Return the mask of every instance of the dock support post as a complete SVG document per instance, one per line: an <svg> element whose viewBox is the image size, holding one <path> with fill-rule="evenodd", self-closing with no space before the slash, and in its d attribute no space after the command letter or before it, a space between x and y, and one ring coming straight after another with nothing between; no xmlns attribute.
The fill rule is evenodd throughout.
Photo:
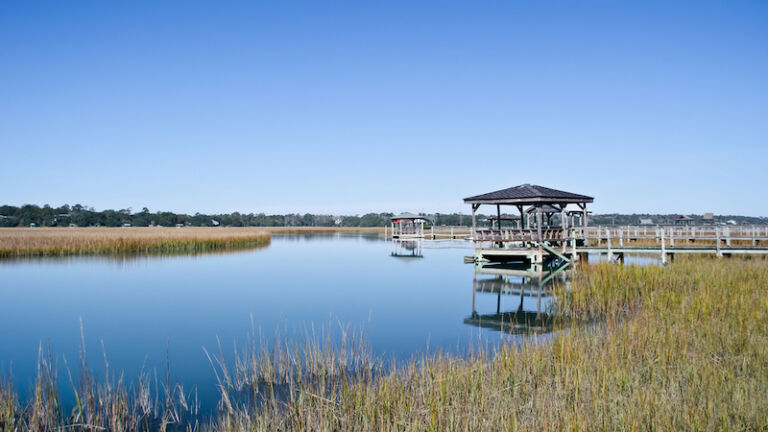
<svg viewBox="0 0 768 432"><path fill-rule="evenodd" d="M625 246L623 244L623 230L621 229L618 230L619 242L619 246L621 247Z"/></svg>
<svg viewBox="0 0 768 432"><path fill-rule="evenodd" d="M497 214L496 225L499 232L499 237L500 241L498 243L498 247L503 247L503 241L501 227L501 218L500 205L498 204L496 205L497 209Z"/></svg>
<svg viewBox="0 0 768 432"><path fill-rule="evenodd" d="M607 258L609 261L613 261L612 245L610 231L607 227L606 229L607 246L608 248Z"/></svg>
<svg viewBox="0 0 768 432"><path fill-rule="evenodd" d="M716 226L715 230L716 234L716 253L717 257L722 257L723 255L721 251L721 241L720 228Z"/></svg>
<svg viewBox="0 0 768 432"><path fill-rule="evenodd" d="M573 260L575 261L579 259L579 256L577 252L576 231L573 227L569 229L570 235L570 239L572 251L571 255Z"/></svg>
<svg viewBox="0 0 768 432"><path fill-rule="evenodd" d="M538 247L538 251L539 263L543 262L543 252L542 241L543 243L542 234L542 216L541 209L540 205L537 205L537 231Z"/></svg>
<svg viewBox="0 0 768 432"><path fill-rule="evenodd" d="M674 247L674 228L670 228L670 247Z"/></svg>
<svg viewBox="0 0 768 432"><path fill-rule="evenodd" d="M470 238L473 240L473 248L475 244L474 239L475 241L476 229L476 211L479 205L477 204L472 204L472 230Z"/></svg>
<svg viewBox="0 0 768 432"><path fill-rule="evenodd" d="M665 244L664 231L662 228L661 233L661 257L662 263L663 265L667 264L667 258Z"/></svg>

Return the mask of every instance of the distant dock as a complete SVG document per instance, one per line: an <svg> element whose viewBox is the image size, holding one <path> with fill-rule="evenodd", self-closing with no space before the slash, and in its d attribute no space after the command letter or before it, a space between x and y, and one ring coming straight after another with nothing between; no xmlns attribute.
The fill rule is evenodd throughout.
<svg viewBox="0 0 768 432"><path fill-rule="evenodd" d="M470 227L458 226L445 226L435 227L433 222L426 215L418 215L411 213L403 213L392 217L390 227L385 226L385 237L390 237L394 239L409 240L423 239L428 240L441 240L468 239L471 237L472 231ZM429 224L429 228L425 227Z"/></svg>

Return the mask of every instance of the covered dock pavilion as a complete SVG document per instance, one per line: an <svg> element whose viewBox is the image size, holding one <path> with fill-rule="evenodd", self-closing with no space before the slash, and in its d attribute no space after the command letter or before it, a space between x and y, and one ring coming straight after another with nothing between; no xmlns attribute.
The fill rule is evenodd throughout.
<svg viewBox="0 0 768 432"><path fill-rule="evenodd" d="M427 223L431 223L426 216L417 215L412 213L405 212L391 217L391 232L392 238L424 238L424 225Z"/></svg>
<svg viewBox="0 0 768 432"><path fill-rule="evenodd" d="M577 206L572 211L580 212L579 222L582 228L588 225L587 204L594 202L593 197L531 184L525 184L466 198L464 202L472 206L472 237L476 251L476 258L493 261L502 261L507 257L521 257L540 263L546 251L554 253L552 246L562 246L567 239L566 233L569 227L569 221L575 221L573 213L569 213L568 206ZM512 206L520 213L520 228L502 229L500 225L489 229L478 229L476 218L477 211L481 205L496 206L496 220L501 219L502 206ZM477 246L485 242L491 242L496 246L489 249L480 248L479 255ZM560 226L552 225L553 215L560 213Z"/></svg>

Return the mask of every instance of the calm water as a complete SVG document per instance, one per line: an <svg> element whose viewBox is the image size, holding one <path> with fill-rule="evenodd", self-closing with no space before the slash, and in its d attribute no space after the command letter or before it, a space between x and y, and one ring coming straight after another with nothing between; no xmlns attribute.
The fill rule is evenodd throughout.
<svg viewBox="0 0 768 432"><path fill-rule="evenodd" d="M89 361L98 373L102 364L102 341L112 369L124 371L128 379L137 376L144 364L163 372L167 354L171 361L172 376L189 388L197 387L203 403L216 401L213 372L201 347L217 352L217 335L228 355L235 340L244 342L253 324L269 339L279 327L282 338L292 338L310 328L338 328L340 322L365 331L373 352L386 357L406 358L430 350L456 351L479 339L489 344L518 337L492 328L482 328L469 318L519 310L537 311L548 308L550 299L545 296L521 297L514 286L519 277L476 273L472 264L463 264L463 257L472 253L468 242L427 242L421 245L397 246L375 235L330 235L274 236L270 247L251 251L195 256L150 257L123 259L88 257L10 261L0 262L0 374L11 372L22 393L32 388L39 344L49 344L59 363L60 375L65 375L62 360L65 356L76 373L81 319L84 325ZM496 289L495 278L511 285ZM479 281L483 288L473 292Z"/></svg>

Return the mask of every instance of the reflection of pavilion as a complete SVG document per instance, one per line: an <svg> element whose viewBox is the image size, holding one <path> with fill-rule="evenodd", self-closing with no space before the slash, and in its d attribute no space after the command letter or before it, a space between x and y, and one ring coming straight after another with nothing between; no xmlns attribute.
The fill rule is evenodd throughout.
<svg viewBox="0 0 768 432"><path fill-rule="evenodd" d="M499 264L493 265L477 263L474 267L472 298L472 315L464 319L465 324L492 329L512 334L539 333L552 332L554 322L550 309L553 299L553 285L565 279L568 263L556 268L515 264ZM479 314L476 309L476 293L496 294L496 313ZM519 303L514 311L502 311L501 303L502 295L519 296ZM535 309L529 305L535 298ZM526 305L525 298L530 300Z"/></svg>
<svg viewBox="0 0 768 432"><path fill-rule="evenodd" d="M390 254L393 257L402 259L423 258L423 239L409 240L404 240L392 239L392 250Z"/></svg>

